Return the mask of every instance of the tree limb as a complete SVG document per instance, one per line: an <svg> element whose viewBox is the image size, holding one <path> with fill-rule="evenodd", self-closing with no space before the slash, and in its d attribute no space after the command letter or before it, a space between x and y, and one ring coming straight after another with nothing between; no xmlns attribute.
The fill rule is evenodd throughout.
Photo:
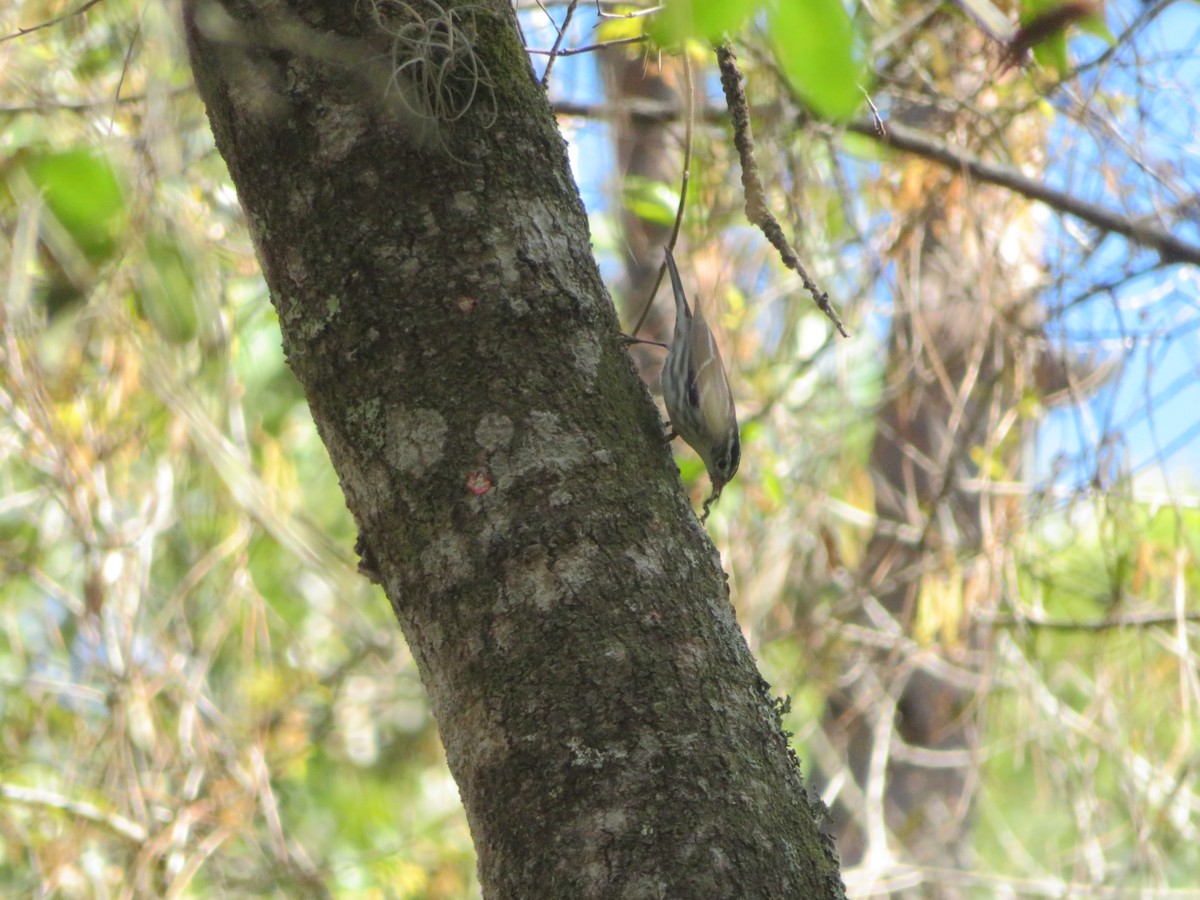
<svg viewBox="0 0 1200 900"><path fill-rule="evenodd" d="M103 827L136 844L143 844L148 838L148 834L140 824L117 813L104 810L92 803L73 799L51 791L9 784L0 784L0 797L10 802L28 806L59 810Z"/></svg>
<svg viewBox="0 0 1200 900"><path fill-rule="evenodd" d="M1200 247L1153 225L1129 217L1061 190L1055 189L1036 179L1026 176L1014 168L987 161L915 129L890 121L881 133L873 121L861 120L847 123L846 130L872 139L887 146L902 150L962 172L981 182L1006 188L1030 199L1043 203L1060 212L1077 218L1106 232L1120 234L1134 243L1156 250L1165 263L1188 263L1200 266Z"/></svg>
<svg viewBox="0 0 1200 900"><path fill-rule="evenodd" d="M821 291L809 275L768 207L754 152L748 105L742 85L742 76L731 43L727 40L715 47L721 75L722 85L733 122L735 144L740 160L747 218L760 229L779 253L784 263L799 274L804 285L818 306L833 323L843 337L848 337L846 330L830 303L828 293Z"/></svg>
<svg viewBox="0 0 1200 900"><path fill-rule="evenodd" d="M100 3L103 0L89 0L78 8L54 18L26 28L18 28L16 32L0 38L0 43L4 43L15 39L56 25L76 16L81 15Z"/></svg>
<svg viewBox="0 0 1200 900"><path fill-rule="evenodd" d="M1079 219L1105 232L1119 234L1135 244L1155 250L1166 264L1186 263L1200 266L1200 247L1163 229L1049 186L1009 166L984 160L967 152L953 147L921 131L889 121L881 134L874 120L862 119L844 125L846 130L899 150L913 154L969 175L979 181L1008 189L1027 198L1044 204L1059 212ZM643 102L625 113L640 121L670 121L677 117L678 111L663 103ZM603 106L561 102L556 104L556 111L561 115L595 118L608 118L617 113ZM725 121L725 111L710 107L698 113L697 118L707 122Z"/></svg>

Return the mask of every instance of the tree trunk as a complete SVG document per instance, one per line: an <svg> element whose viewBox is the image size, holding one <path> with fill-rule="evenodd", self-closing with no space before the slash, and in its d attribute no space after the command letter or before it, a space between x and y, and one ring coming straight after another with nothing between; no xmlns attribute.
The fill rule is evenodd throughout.
<svg viewBox="0 0 1200 900"><path fill-rule="evenodd" d="M295 2L291 4L190 0L184 14L195 77L254 235L290 363L304 389L359 528L364 570L383 584L420 668L472 829L484 893L496 897L831 897L843 894L830 842L821 835L773 704L734 619L717 554L686 502L650 398L634 371L588 245L586 221L550 109L518 44L509 3Z"/></svg>
<svg viewBox="0 0 1200 900"><path fill-rule="evenodd" d="M879 810L842 802L833 811L839 851L848 865L868 856L871 818L882 819L914 863L934 867L962 866L971 853L970 828L978 766L975 727L986 681L986 632L972 622L979 610L996 608L1001 577L992 567L994 548L1006 545L1020 529L1020 508L1011 498L994 498L970 482L1018 474L1033 430L1017 408L1034 397L1046 407L1072 383L1081 397L1094 380L1088 364L1057 351L1043 330L1044 312L1039 303L1043 230L1027 199L926 162L909 161L892 212L903 225L893 248L896 290L885 371L885 386L869 461L878 522L859 571L863 594L878 606L857 611L858 621L891 634L892 628L940 651L936 668L890 647L854 659L839 691L830 700L826 727L845 754L861 797L879 796ZM955 136L968 145L996 138L991 130L979 135L981 110L996 99L987 92L951 112L941 109L934 95L893 105L892 120ZM938 26L939 46L957 49L957 63L947 68L966 82L987 65L983 35L950 19ZM1004 141L1026 168L1045 163L1045 135L1020 116L1010 122ZM946 92L968 95L965 85L950 85ZM930 896L960 896L952 887Z"/></svg>

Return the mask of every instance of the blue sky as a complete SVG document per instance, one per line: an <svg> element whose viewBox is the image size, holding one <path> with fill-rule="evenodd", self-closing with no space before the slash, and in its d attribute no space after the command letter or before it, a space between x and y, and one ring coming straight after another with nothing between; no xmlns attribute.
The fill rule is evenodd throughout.
<svg viewBox="0 0 1200 900"><path fill-rule="evenodd" d="M1040 432L1036 470L1048 473L1056 456L1079 460L1082 477L1089 468L1121 466L1145 485L1195 491L1200 462L1200 271L1191 266L1158 267L1155 254L1132 249L1112 236L1088 254L1080 253L1080 236L1088 233L1069 220L1058 225L1047 253L1069 274L1044 300L1051 311L1060 311L1055 330L1063 342L1080 352L1090 351L1123 363L1115 379L1081 409L1063 409L1052 414ZM1120 92L1121 102L1098 110L1094 126L1084 131L1062 119L1051 135L1051 145L1063 148L1047 175L1047 180L1132 216L1158 221L1159 209L1192 196L1195 216L1174 232L1200 245L1200 124L1200 5L1177 2L1140 34L1134 48L1084 77L1075 98L1056 98L1056 105L1082 101L1099 106L1092 89L1098 85ZM1110 3L1107 18L1114 33L1144 9L1140 3ZM1083 39L1072 46L1075 59L1093 59L1105 49L1098 41ZM1092 286L1107 282L1118 286L1078 300Z"/></svg>

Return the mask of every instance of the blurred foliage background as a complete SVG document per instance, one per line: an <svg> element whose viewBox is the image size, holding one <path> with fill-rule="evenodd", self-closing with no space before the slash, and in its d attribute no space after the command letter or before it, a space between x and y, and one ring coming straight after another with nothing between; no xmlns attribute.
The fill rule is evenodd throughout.
<svg viewBox="0 0 1200 900"><path fill-rule="evenodd" d="M0 587L3 748L0 758L0 891L6 896L470 896L474 881L474 852L418 678L385 598L355 571L353 524L298 387L284 363L277 325L228 176L191 83L175 8L107 1L80 17L0 46L0 218L4 232L3 380L0 384ZM65 11L60 4L32 2L5 9L3 33Z"/></svg>
<svg viewBox="0 0 1200 900"><path fill-rule="evenodd" d="M689 285L719 325L743 420L744 465L710 520L745 633L776 693L791 697L786 719L805 770L832 806L851 893L932 896L1190 896L1200 885L1197 658L1200 418L1197 267L963 174L965 167L887 148L873 116L983 158L1134 222L1200 244L1199 16L1194 4L1165 2L1087 7L1102 27L1036 7L992 11L1027 28L999 35L988 6L792 4L676 3L660 18L637 6L519 2L524 39L558 109L591 218L597 253L626 323L635 321L655 282L680 195L687 108L694 121L682 238ZM281 349L278 329L232 187L192 87L173 5L105 0L74 16L62 3L18 0L0 18L0 271L3 275L0 419L0 891L8 897L476 897L472 844L419 681L385 598L355 571L353 523ZM739 170L706 37L736 29L769 204L852 332L842 341L744 215ZM699 500L704 467L684 449L678 462ZM669 303L659 302L646 323L651 336L670 328ZM1037 64L1015 65L1010 48L1034 42ZM687 59L655 50L649 34L668 47L689 36ZM638 356L652 385L658 356Z"/></svg>

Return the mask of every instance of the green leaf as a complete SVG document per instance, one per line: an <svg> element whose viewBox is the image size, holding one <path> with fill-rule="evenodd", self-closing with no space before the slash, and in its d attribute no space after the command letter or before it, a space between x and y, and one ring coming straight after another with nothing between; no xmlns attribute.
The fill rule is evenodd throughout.
<svg viewBox="0 0 1200 900"><path fill-rule="evenodd" d="M609 16L601 20L597 27L596 36L598 42L607 42L633 38L642 36L646 31L646 17L641 15L635 15L640 9L630 4L616 4L608 8Z"/></svg>
<svg viewBox="0 0 1200 900"><path fill-rule="evenodd" d="M660 14L656 16L650 32L658 45L677 45L690 38L702 39L708 42L718 41L727 34L735 34L758 5L757 0L669 0Z"/></svg>
<svg viewBox="0 0 1200 900"><path fill-rule="evenodd" d="M840 147L842 152L857 159L877 162L890 158L895 152L875 139L852 132L845 132L840 137Z"/></svg>
<svg viewBox="0 0 1200 900"><path fill-rule="evenodd" d="M838 120L850 117L863 102L867 71L862 41L852 20L839 0L779 0L769 15L769 26L776 45L779 62L793 87L805 102L822 118Z"/></svg>
<svg viewBox="0 0 1200 900"><path fill-rule="evenodd" d="M118 178L106 159L87 150L79 149L56 153L38 154L26 160L24 168L29 180L41 191L47 207L78 249L94 266L104 262L115 253L117 238L124 226L126 209L124 197Z"/></svg>
<svg viewBox="0 0 1200 900"><path fill-rule="evenodd" d="M1065 77L1069 69L1069 61L1067 51L1065 32L1059 31L1034 45L1033 54L1036 61L1040 66L1054 70L1061 77Z"/></svg>
<svg viewBox="0 0 1200 900"><path fill-rule="evenodd" d="M680 472L680 476L685 485L691 485L706 475L706 469L703 462L690 447L684 445L675 453L675 461ZM682 445L682 440L674 442Z"/></svg>
<svg viewBox="0 0 1200 900"><path fill-rule="evenodd" d="M1065 76L1069 69L1066 34L1071 25L1076 25L1081 30L1100 38L1111 45L1116 42L1101 13L1093 13L1091 6L1079 3L1065 3L1060 0L1022 0L1019 16L1022 27L1021 33L1032 46L1034 56L1039 65L1054 69L1061 76ZM1094 9L1103 9L1099 4Z"/></svg>
<svg viewBox="0 0 1200 900"><path fill-rule="evenodd" d="M619 234L618 229L611 214L594 212L589 214L589 228L591 236L593 249L597 252L620 252L623 248L623 236Z"/></svg>
<svg viewBox="0 0 1200 900"><path fill-rule="evenodd" d="M1078 23L1080 30L1099 38L1111 46L1115 46L1117 42L1116 36L1111 31L1102 15L1095 15L1082 18Z"/></svg>
<svg viewBox="0 0 1200 900"><path fill-rule="evenodd" d="M780 506L785 502L786 494L783 483L773 469L762 468L759 473L759 486L774 506Z"/></svg>
<svg viewBox="0 0 1200 900"><path fill-rule="evenodd" d="M146 263L138 272L138 307L160 335L172 343L187 343L195 337L198 324L198 314L195 301L195 283L188 259L176 241L167 236L155 235L146 240Z"/></svg>
<svg viewBox="0 0 1200 900"><path fill-rule="evenodd" d="M624 203L629 210L643 220L653 224L672 225L676 216L679 200L678 194L670 185L640 176L629 176L625 179L623 195Z"/></svg>

